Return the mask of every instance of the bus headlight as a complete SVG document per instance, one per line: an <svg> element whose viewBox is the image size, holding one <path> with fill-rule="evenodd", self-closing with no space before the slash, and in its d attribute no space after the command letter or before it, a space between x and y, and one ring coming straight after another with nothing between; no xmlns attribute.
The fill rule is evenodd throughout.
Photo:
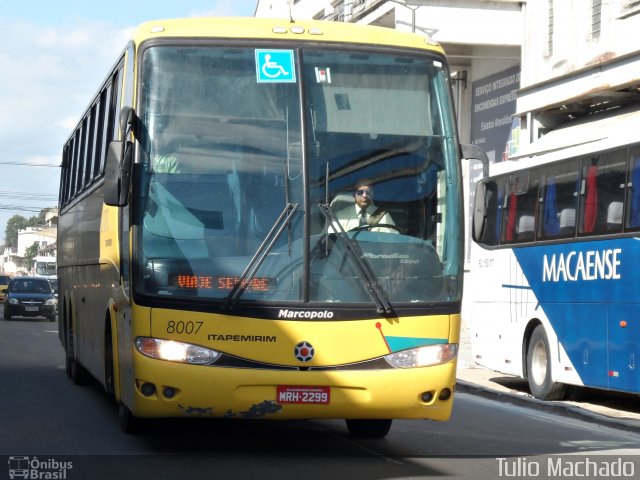
<svg viewBox="0 0 640 480"><path fill-rule="evenodd" d="M149 357L168 361L200 365L204 365L213 363L220 357L221 353L204 347L187 343L177 341L146 337L138 337L135 341L136 349L141 353Z"/></svg>
<svg viewBox="0 0 640 480"><path fill-rule="evenodd" d="M440 344L409 349L387 355L383 358L394 368L408 368L423 367L443 364L455 359L458 349L458 344Z"/></svg>

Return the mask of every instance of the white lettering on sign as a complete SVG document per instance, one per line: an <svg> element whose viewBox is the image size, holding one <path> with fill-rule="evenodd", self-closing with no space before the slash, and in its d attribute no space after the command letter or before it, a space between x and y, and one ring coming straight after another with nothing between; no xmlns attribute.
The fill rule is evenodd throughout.
<svg viewBox="0 0 640 480"><path fill-rule="evenodd" d="M590 281L603 279L606 280L617 280L621 278L619 268L621 264L620 254L623 250L619 249L608 249L600 251L572 252L565 254L552 254L550 258L544 254L543 277L543 282L567 282Z"/></svg>
<svg viewBox="0 0 640 480"><path fill-rule="evenodd" d="M296 310L280 309L278 314L278 318L287 318L294 319L298 318L307 319L330 319L334 317L334 312L326 310L322 311L300 310Z"/></svg>

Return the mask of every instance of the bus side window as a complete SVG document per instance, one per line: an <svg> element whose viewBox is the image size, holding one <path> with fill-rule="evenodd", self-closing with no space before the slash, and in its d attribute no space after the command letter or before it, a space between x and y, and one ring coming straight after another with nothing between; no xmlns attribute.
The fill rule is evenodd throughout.
<svg viewBox="0 0 640 480"><path fill-rule="evenodd" d="M578 190L578 165L576 161L546 167L541 190L538 225L538 239L548 239L568 237L575 235Z"/></svg>
<svg viewBox="0 0 640 480"><path fill-rule="evenodd" d="M640 152L637 151L631 154L630 159L630 166L631 170L628 176L630 180L628 184L627 209L626 229L635 229L640 228Z"/></svg>
<svg viewBox="0 0 640 480"><path fill-rule="evenodd" d="M626 161L626 150L619 150L601 155L585 159L582 170L583 174L581 206L581 227L580 232L584 235L621 232L625 194L627 168Z"/></svg>
<svg viewBox="0 0 640 480"><path fill-rule="evenodd" d="M506 243L527 241L531 241L535 239L535 219L538 201L539 174L537 170L532 170L510 175L507 184L507 196L505 205L506 211L504 215L503 228L503 236L502 241Z"/></svg>

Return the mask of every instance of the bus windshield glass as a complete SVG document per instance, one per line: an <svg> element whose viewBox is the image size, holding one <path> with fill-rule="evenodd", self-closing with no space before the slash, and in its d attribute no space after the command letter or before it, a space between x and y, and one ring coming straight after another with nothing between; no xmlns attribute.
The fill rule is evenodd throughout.
<svg viewBox="0 0 640 480"><path fill-rule="evenodd" d="M41 276L55 276L57 272L57 265L55 261L35 260L36 275Z"/></svg>
<svg viewBox="0 0 640 480"><path fill-rule="evenodd" d="M442 60L425 52L309 46L289 49L283 48L156 44L142 52L138 114L142 130L135 203L134 270L136 292L146 297L228 301L239 288L234 300L245 302L301 302L372 303L376 298L406 304L460 301L461 263L459 162L447 70Z"/></svg>

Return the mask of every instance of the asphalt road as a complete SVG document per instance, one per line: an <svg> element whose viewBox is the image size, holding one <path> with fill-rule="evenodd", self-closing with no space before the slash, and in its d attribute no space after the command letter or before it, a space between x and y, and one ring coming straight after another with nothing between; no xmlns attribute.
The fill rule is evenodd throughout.
<svg viewBox="0 0 640 480"><path fill-rule="evenodd" d="M519 478L574 478L566 475L590 461L602 468L612 462L640 473L640 435L525 406L515 405L468 393L457 394L452 421L444 423L425 421L395 421L389 436L382 440L360 440L349 437L343 421L210 421L167 420L150 422L147 433L137 436L126 435L119 430L116 407L96 384L77 388L65 377L63 352L57 337L57 325L42 319L18 319L10 321L0 320L0 479L28 462L42 478L90 479L117 478L124 480L136 478L178 479L231 478L373 479L441 477L467 479L499 478L511 472L537 475L518 475ZM595 476L583 478L602 478L600 469Z"/></svg>

